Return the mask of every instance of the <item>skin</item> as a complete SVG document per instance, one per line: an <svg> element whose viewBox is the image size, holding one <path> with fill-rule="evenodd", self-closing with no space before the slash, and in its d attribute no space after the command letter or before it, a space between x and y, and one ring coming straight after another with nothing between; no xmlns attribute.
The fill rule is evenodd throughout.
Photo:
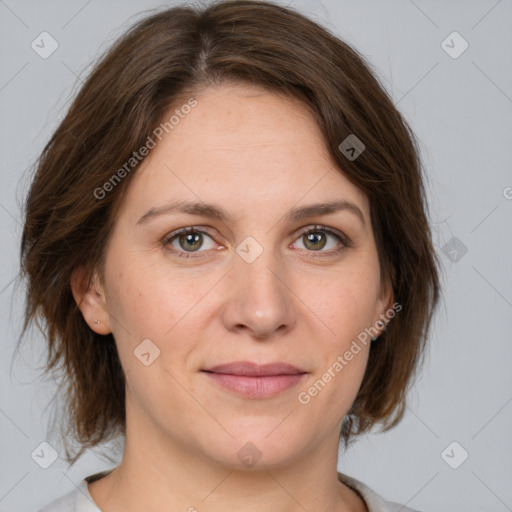
<svg viewBox="0 0 512 512"><path fill-rule="evenodd" d="M113 333L126 376L126 441L122 462L111 474L89 485L90 494L103 512L166 510L224 511L229 507L247 511L367 511L359 495L337 479L339 428L360 387L368 359L370 342L305 406L297 397L319 379L365 328L373 326L394 302L392 296L381 288L378 259L367 198L331 161L314 117L302 103L253 86L225 84L194 95L198 103L145 158L129 186L107 246L104 276L95 276L88 290L80 290L80 268L72 279L73 293L90 328L101 334ZM200 369L238 360L261 363L285 361L309 372L297 386L272 398L254 399L237 396L214 383ZM146 210L176 200L202 201L222 206L233 218L225 222L188 213L171 213L136 224ZM354 203L362 211L365 223L348 210L290 221L283 217L292 208L341 199ZM165 237L178 228L210 229L193 251L176 236L170 243ZM147 367L133 353L143 339L151 339L161 354ZM235 250L250 235L264 250L256 260L248 264ZM262 455L252 468L242 464L236 453L250 441ZM348 237L350 245L335 253L344 242L314 226L321 224ZM303 235L309 228L320 237L311 243Z"/></svg>

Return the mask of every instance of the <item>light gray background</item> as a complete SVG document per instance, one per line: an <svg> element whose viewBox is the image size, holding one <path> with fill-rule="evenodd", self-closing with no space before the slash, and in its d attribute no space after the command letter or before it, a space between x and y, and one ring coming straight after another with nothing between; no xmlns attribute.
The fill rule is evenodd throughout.
<svg viewBox="0 0 512 512"><path fill-rule="evenodd" d="M473 512L503 512L512 510L512 345L511 341L512 321L512 154L512 1L428 1L424 0L370 1L301 0L289 3L323 24L361 51L368 59L421 140L423 157L430 179L428 187L436 246L445 269L444 300L432 331L430 358L413 391L405 419L394 431L364 437L340 459L339 470L362 480L388 499L405 503L424 512L456 511ZM27 189L26 169L31 166L60 120L91 61L147 9L174 3L143 1L44 1L0 0L0 185L0 235L2 242L0 273L0 297L2 344L0 379L0 511L34 511L53 498L71 490L83 477L111 466L90 452L70 470L60 458L45 471L30 458L34 449L53 434L47 432L48 406L56 387L38 371L44 360L44 343L40 336L11 363L21 322L23 288L16 292L13 281L18 269L18 249L21 230L19 203ZM31 49L31 42L44 30L58 41L58 50L44 61ZM467 50L455 60L441 48L442 41L455 30L470 44ZM468 249L456 263L442 249L455 235ZM470 457L457 469L452 469L440 455L453 440L461 445L448 453L456 463L465 449Z"/></svg>

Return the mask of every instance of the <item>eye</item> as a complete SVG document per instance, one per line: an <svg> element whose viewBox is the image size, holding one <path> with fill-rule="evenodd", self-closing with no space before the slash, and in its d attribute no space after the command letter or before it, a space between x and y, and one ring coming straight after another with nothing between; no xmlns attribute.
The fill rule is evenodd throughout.
<svg viewBox="0 0 512 512"><path fill-rule="evenodd" d="M350 245L348 239L343 235L325 227L326 226L315 226L305 231L304 231L298 239L299 243L298 248L306 250L310 253L318 252L321 254L307 254L311 257L332 255L338 253ZM295 241L293 245L297 245Z"/></svg>
<svg viewBox="0 0 512 512"><path fill-rule="evenodd" d="M294 247L299 241L298 249L305 250L307 257L321 257L338 254L340 252L350 246L350 241L346 236L324 226L315 226L303 232L293 245ZM204 253L213 248L221 249L222 245L217 247L211 236L204 227L202 230L194 227L188 227L174 231L165 237L162 242L164 246L179 257L183 257L187 258L204 256Z"/></svg>
<svg viewBox="0 0 512 512"><path fill-rule="evenodd" d="M205 231L192 227L188 227L173 232L166 236L163 242L166 247L170 246L174 252L177 252L179 257L194 257L193 255L189 255L190 253L205 252L198 249L202 248L206 250L214 248L215 244L209 234ZM211 241L205 245L205 237Z"/></svg>

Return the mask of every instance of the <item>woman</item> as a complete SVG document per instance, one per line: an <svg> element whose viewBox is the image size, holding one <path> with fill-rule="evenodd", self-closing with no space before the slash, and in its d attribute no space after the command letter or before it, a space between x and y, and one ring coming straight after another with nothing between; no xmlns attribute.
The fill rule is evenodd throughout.
<svg viewBox="0 0 512 512"><path fill-rule="evenodd" d="M74 454L66 443L66 459L73 464L86 449L120 436L125 440L122 462L113 470L92 475L80 483L80 488L43 508L44 512L91 511L222 510L265 511L326 510L384 512L411 509L385 500L362 482L337 471L340 439L345 447L378 424L387 431L403 418L406 392L421 361L431 321L439 296L437 263L429 230L421 165L413 133L363 59L345 43L295 11L271 3L245 0L218 2L202 9L175 7L143 19L122 37L95 67L41 155L27 200L22 245L22 265L28 282L25 327L42 318L49 347L48 370L62 364L69 415L69 434L81 447Z"/></svg>

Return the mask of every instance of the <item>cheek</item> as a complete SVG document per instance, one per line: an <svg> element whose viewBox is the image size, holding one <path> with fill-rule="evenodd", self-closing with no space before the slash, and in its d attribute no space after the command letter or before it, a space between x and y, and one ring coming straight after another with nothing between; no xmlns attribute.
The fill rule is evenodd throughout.
<svg viewBox="0 0 512 512"><path fill-rule="evenodd" d="M168 369L177 377L185 371L187 361L197 342L197 326L207 314L209 300L208 291L215 283L212 277L182 272L169 272L169 268L162 264L152 265L142 264L144 258L117 259L115 268L110 267L109 306L110 312L114 320L111 326L123 366L134 386L142 371L144 375L142 385L152 387L159 381L167 381L170 375L159 374L155 369L162 371L161 367ZM157 356L148 368L141 365L141 360L136 357L138 353L145 354L150 352L149 360Z"/></svg>
<svg viewBox="0 0 512 512"><path fill-rule="evenodd" d="M153 265L147 265L143 256L124 260L117 260L115 268L111 268L111 272L109 305L112 314L125 324L132 338L153 338L162 342L169 336L171 331L179 327L180 322L201 298L202 286L197 286L195 279L193 287L189 276L183 276L182 280L177 272L170 273L168 268L161 264ZM113 329L119 331L119 327L113 326ZM127 332L120 331L123 337Z"/></svg>
<svg viewBox="0 0 512 512"><path fill-rule="evenodd" d="M328 361L316 374L311 376L308 382L299 390L296 399L298 412L302 412L306 426L312 427L312 434L318 427L318 419L320 419L322 428L328 431L339 426L353 404L361 385L367 364L369 348L361 343L359 347L351 350L350 346L341 347L329 354Z"/></svg>
<svg viewBox="0 0 512 512"><path fill-rule="evenodd" d="M319 336L315 341L316 353L321 361L314 374L301 388L296 400L308 413L308 417L322 417L327 425L333 426L341 422L357 395L367 366L370 347L370 335L364 331L373 325L375 318L375 308L378 291L377 281L379 276L372 265L362 265L357 268L330 278L329 282L325 282L323 288L314 288L317 292L308 296L308 303L313 305L318 318L316 322L325 323L332 332L327 336ZM322 325L317 327L323 331Z"/></svg>
<svg viewBox="0 0 512 512"><path fill-rule="evenodd" d="M162 279L162 274L155 269L140 271L135 266L121 265L120 261L117 269L110 274L114 277L110 291L111 316L116 318L112 327L117 348L132 396L138 400L140 407L153 414L161 408L162 397L172 396L173 411L181 411L190 408L190 397L178 383L184 381L187 357L194 347L194 333L190 323L198 309L192 306L198 301L197 292L178 286L175 278Z"/></svg>
<svg viewBox="0 0 512 512"><path fill-rule="evenodd" d="M342 350L344 346L373 324L377 318L376 314L379 289L378 284L379 275L371 265L364 265L359 268L329 276L329 279L323 280L321 284L317 281L318 286L312 287L308 279L303 282L303 289L300 295L306 297L306 302L319 320L327 326L330 340L328 347L335 345L337 350Z"/></svg>

